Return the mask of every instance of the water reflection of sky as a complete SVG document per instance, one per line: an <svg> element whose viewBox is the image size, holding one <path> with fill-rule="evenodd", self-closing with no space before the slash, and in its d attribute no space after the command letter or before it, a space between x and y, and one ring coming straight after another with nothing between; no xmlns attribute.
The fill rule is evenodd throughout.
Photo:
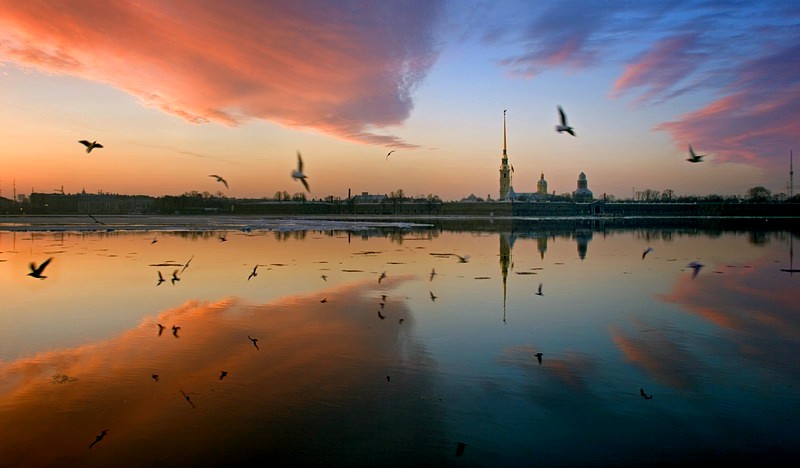
<svg viewBox="0 0 800 468"><path fill-rule="evenodd" d="M613 463L772 456L782 460L796 454L799 362L798 276L779 271L788 262L788 236L782 232L759 235L648 230L491 233L420 230L375 235L320 231L229 233L221 243L220 233L0 233L0 281L7 285L0 317L0 450L15 464L110 464L122 454L133 454L137 463L236 462L268 456L283 460L378 464L392 456L419 463L451 462L457 441L469 444L459 463L527 463L534 457L543 464ZM26 276L29 261L38 262L54 256L43 282ZM173 287L168 278L176 266L191 262ZM696 260L706 265L695 279L686 265ZM86 447L103 428L110 433L90 451ZM647 402L638 395L640 387L656 396ZM179 339L171 336L171 325L180 325ZM461 263L447 252L471 257ZM168 279L156 287L158 270ZM655 249L643 260L641 254L648 245ZM259 337L259 351L246 336ZM168 326L159 338L156 323ZM246 279L257 263L258 277ZM181 390L197 405L193 410Z"/></svg>

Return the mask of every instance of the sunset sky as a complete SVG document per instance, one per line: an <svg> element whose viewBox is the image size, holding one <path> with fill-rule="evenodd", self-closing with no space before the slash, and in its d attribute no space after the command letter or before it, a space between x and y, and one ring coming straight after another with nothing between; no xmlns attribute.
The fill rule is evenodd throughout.
<svg viewBox="0 0 800 468"><path fill-rule="evenodd" d="M508 150L516 192L533 192L542 171L552 193L572 192L583 170L594 193L630 197L633 190L673 188L679 194L741 194L759 184L775 192L787 192L790 149L800 151L800 5L792 1L435 1L282 1L150 0L124 1L84 0L30 1L0 0L0 195L11 198L13 180L19 193L64 191L159 195L221 190L230 197L270 197L277 191L300 192L303 186L290 178L298 149L303 154L312 197L347 196L347 191L385 193L401 188L409 195L436 193L446 200L498 194L504 108L508 110ZM555 133L558 105L563 106L578 137ZM686 162L689 144L708 158L700 165ZM105 145L87 155L81 139ZM220 174L230 183L229 191L207 175Z"/></svg>

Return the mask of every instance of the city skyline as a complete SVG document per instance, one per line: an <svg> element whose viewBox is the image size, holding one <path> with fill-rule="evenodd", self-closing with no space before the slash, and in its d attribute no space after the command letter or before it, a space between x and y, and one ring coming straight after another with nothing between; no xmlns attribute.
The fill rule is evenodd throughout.
<svg viewBox="0 0 800 468"><path fill-rule="evenodd" d="M552 193L573 192L579 172L585 172L596 198L605 193L627 199L634 189L674 190L677 194L743 194L751 187L763 185L774 192L787 192L790 151L800 146L800 68L797 64L800 6L775 2L649 2L645 4L574 2L369 2L357 5L310 1L275 4L194 1L113 3L79 0L53 3L0 2L0 92L6 109L0 122L0 191L9 197L15 180L17 193L52 192L63 186L66 192L177 195L195 190L248 199L304 191L290 176L301 150L313 198L402 189L409 195L432 193L453 201L471 194L496 197L503 144L503 110L508 109L508 157L515 170L512 184L517 192L534 192L542 172ZM556 133L557 107L562 105L577 136ZM707 158L699 165L686 162L689 145ZM104 146L88 153L78 140L96 141ZM229 190L207 175L218 174L230 182Z"/></svg>

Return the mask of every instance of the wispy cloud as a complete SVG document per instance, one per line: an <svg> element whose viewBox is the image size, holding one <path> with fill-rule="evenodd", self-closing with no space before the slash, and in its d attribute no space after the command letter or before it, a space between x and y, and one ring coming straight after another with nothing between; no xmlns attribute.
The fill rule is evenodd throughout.
<svg viewBox="0 0 800 468"><path fill-rule="evenodd" d="M634 104L662 104L680 96L690 96L698 102L697 109L655 127L671 134L678 148L685 149L688 142L713 155L717 161L736 161L772 169L784 164L788 149L800 146L800 68L798 64L800 11L791 4L717 1L606 3L576 1L526 4L504 23L494 15L482 31L483 40L490 45L503 45L519 52L506 54L498 63L515 76L533 78L547 70L587 71L603 66L623 64L623 71L614 81L610 91L611 98L634 96Z"/></svg>
<svg viewBox="0 0 800 468"><path fill-rule="evenodd" d="M211 0L164 2L145 0L137 2L72 1L56 2L5 2L0 8L0 59L55 74L68 74L111 85L138 97L142 103L194 123L217 122L232 126L249 119L265 119L290 127L310 128L348 140L398 147L414 147L396 136L378 133L374 130L403 123L413 108L412 92L437 58L435 31L442 4L438 1L332 3L320 0L285 2L234 1L221 3Z"/></svg>

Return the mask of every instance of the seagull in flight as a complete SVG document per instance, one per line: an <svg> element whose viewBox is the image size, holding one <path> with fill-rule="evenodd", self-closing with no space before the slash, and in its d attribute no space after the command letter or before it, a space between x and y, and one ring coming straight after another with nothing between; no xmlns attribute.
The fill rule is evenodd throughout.
<svg viewBox="0 0 800 468"><path fill-rule="evenodd" d="M159 270L158 272L158 279L157 286L158 286L164 282L165 280L161 272Z"/></svg>
<svg viewBox="0 0 800 468"><path fill-rule="evenodd" d="M179 270L175 269L172 275L171 281L172 285L176 284L174 283L181 280L180 279L177 275L178 275L178 271Z"/></svg>
<svg viewBox="0 0 800 468"><path fill-rule="evenodd" d="M642 260L644 260L647 254L653 251L653 249L652 247L649 247L643 252L642 256Z"/></svg>
<svg viewBox="0 0 800 468"><path fill-rule="evenodd" d="M298 168L291 173L291 177L296 180L300 180L306 190L310 193L310 189L307 180L307 176L303 172L303 163L301 153L297 150L298 164Z"/></svg>
<svg viewBox="0 0 800 468"><path fill-rule="evenodd" d="M651 394L647 394L643 388L640 388L640 394L645 400L649 400L653 398L653 395Z"/></svg>
<svg viewBox="0 0 800 468"><path fill-rule="evenodd" d="M543 296L542 287L542 283L539 283L538 289L536 293L534 294L541 296Z"/></svg>
<svg viewBox="0 0 800 468"><path fill-rule="evenodd" d="M97 219L92 215L88 213L87 214L88 216L97 223L103 225L105 225L106 224L102 222Z"/></svg>
<svg viewBox="0 0 800 468"><path fill-rule="evenodd" d="M257 343L258 339L259 338L253 338L248 335L248 339L251 340L251 341L256 349L259 350L260 350Z"/></svg>
<svg viewBox="0 0 800 468"><path fill-rule="evenodd" d="M218 175L214 174L215 175L211 175L207 176L210 177L215 178L217 182L220 182L224 184L227 190L229 187L227 181L222 177Z"/></svg>
<svg viewBox="0 0 800 468"><path fill-rule="evenodd" d="M534 354L534 355L537 359L539 365L543 364L542 363L542 359L543 353L539 352L537 353Z"/></svg>
<svg viewBox="0 0 800 468"><path fill-rule="evenodd" d="M103 145L96 142L96 140L91 142L90 142L86 140L81 140L78 142L86 146L86 154L90 153L93 149L98 148L103 148Z"/></svg>
<svg viewBox="0 0 800 468"><path fill-rule="evenodd" d="M432 282L433 279L436 275L435 269L434 267L431 271L430 275L429 282Z"/></svg>
<svg viewBox="0 0 800 468"><path fill-rule="evenodd" d="M387 276L385 271L383 272L382 272L378 279L378 283L380 284L384 278L385 279Z"/></svg>
<svg viewBox="0 0 800 468"><path fill-rule="evenodd" d="M105 429L98 435L96 437L95 441L94 441L89 445L89 449L90 449L96 444L102 440L106 435L109 429Z"/></svg>
<svg viewBox="0 0 800 468"><path fill-rule="evenodd" d="M165 326L159 323L157 324L158 328L158 336L161 336L165 327Z"/></svg>
<svg viewBox="0 0 800 468"><path fill-rule="evenodd" d="M437 298L432 291L429 291L431 301L434 302Z"/></svg>
<svg viewBox="0 0 800 468"><path fill-rule="evenodd" d="M40 279L44 279L47 277L42 275L43 271L52 260L54 258L50 257L42 263L37 267L35 263L31 262L29 266L31 272L26 275Z"/></svg>
<svg viewBox="0 0 800 468"><path fill-rule="evenodd" d="M393 150L389 151L386 155L386 160L388 160L388 158L392 153L396 151L397 150Z"/></svg>
<svg viewBox="0 0 800 468"><path fill-rule="evenodd" d="M256 265L253 270L248 277L248 281L253 277L257 276L257 269L259 265Z"/></svg>
<svg viewBox="0 0 800 468"><path fill-rule="evenodd" d="M467 263L470 257L469 255L461 256L457 254L451 254L459 258L459 263Z"/></svg>
<svg viewBox="0 0 800 468"><path fill-rule="evenodd" d="M702 158L706 155L697 155L694 151L691 145L689 145L689 149L690 157L686 159L688 161L692 163L695 163L702 162Z"/></svg>
<svg viewBox="0 0 800 468"><path fill-rule="evenodd" d="M559 133L566 132L575 137L574 129L567 124L567 119L565 114L562 108L558 105L558 110L560 117L560 124L555 127L556 131Z"/></svg>

